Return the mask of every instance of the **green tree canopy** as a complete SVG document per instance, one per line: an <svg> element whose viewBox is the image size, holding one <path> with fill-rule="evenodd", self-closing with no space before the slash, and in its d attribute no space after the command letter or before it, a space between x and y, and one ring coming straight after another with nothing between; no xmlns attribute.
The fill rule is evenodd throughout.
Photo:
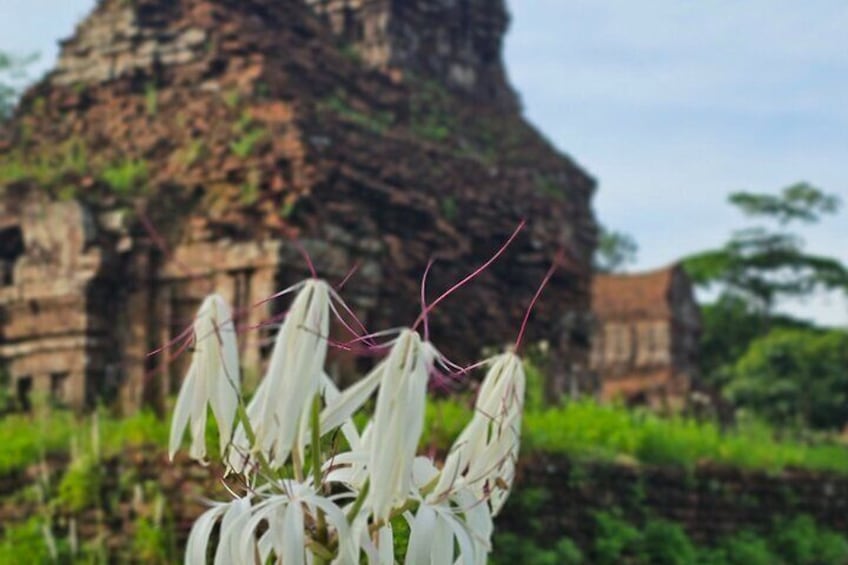
<svg viewBox="0 0 848 565"><path fill-rule="evenodd" d="M848 333L840 330L792 329L782 328L774 330L752 342L745 352L730 369L731 379L726 389L728 397L739 406L748 408L778 425L794 424L821 429L842 429L848 422Z"/></svg>
<svg viewBox="0 0 848 565"><path fill-rule="evenodd" d="M35 54L24 57L17 57L5 52L0 52L0 120L6 119L11 115L20 93L20 87L26 78L26 67L38 58Z"/></svg>
<svg viewBox="0 0 848 565"><path fill-rule="evenodd" d="M619 272L629 265L635 263L638 252L638 245L633 237L626 233L610 230L601 225L599 241L594 260L594 269L599 272Z"/></svg>
<svg viewBox="0 0 848 565"><path fill-rule="evenodd" d="M825 214L832 214L839 210L840 202L836 196L828 194L806 183L798 183L785 189L778 195L742 192L731 194L729 201L747 215L774 221L781 227L777 231L759 226L748 227L733 233L729 241L722 247L697 253L685 258L682 264L695 284L702 287L719 286L722 293L732 293L768 312L779 297L804 297L817 290L840 290L848 293L848 268L837 259L808 253L804 250L804 242L798 235L785 230L786 225L793 221L815 223Z"/></svg>

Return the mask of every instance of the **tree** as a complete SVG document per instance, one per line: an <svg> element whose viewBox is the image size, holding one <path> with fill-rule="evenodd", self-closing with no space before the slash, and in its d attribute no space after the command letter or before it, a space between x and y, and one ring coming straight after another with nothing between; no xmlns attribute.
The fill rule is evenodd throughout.
<svg viewBox="0 0 848 565"><path fill-rule="evenodd" d="M806 183L797 183L775 195L744 192L732 194L728 200L748 217L771 221L776 227L751 226L733 233L729 241L720 248L698 253L684 259L683 264L695 284L703 288L717 286L720 292L716 301L702 306L702 330L700 354L701 379L720 390L739 406L745 407L777 423L795 422L818 427L841 426L846 420L835 405L845 401L843 384L848 372L848 360L839 356L836 348L845 342L845 332L829 333L803 321L774 313L774 304L780 297L803 297L818 289L835 289L848 293L848 268L836 259L806 253L802 238L786 229L792 223L812 224L839 210L840 199Z"/></svg>
<svg viewBox="0 0 848 565"><path fill-rule="evenodd" d="M10 116L20 94L20 85L26 78L26 67L37 59L37 55L31 55L24 57L16 57L4 52L0 52L0 122Z"/></svg>
<svg viewBox="0 0 848 565"><path fill-rule="evenodd" d="M638 251L638 245L632 236L625 233L611 230L601 226L599 240L594 261L595 271L608 273L621 271L628 265L635 263Z"/></svg>
<svg viewBox="0 0 848 565"><path fill-rule="evenodd" d="M739 406L748 408L777 425L795 424L820 429L842 429L848 422L848 333L842 330L790 329L775 329L752 342L745 352L730 369L730 381L726 389L728 397Z"/></svg>
<svg viewBox="0 0 848 565"><path fill-rule="evenodd" d="M684 259L683 265L695 284L702 287L719 285L724 293L735 294L768 315L778 297L803 297L818 289L848 291L848 269L834 258L805 253L803 240L795 234L784 230L774 231L756 225L733 233L730 239L723 247L694 254ZM732 194L728 200L748 216L776 221L782 229L794 220L812 224L819 221L823 215L838 212L840 200L806 183L798 183L783 190L779 195L759 194L741 192Z"/></svg>

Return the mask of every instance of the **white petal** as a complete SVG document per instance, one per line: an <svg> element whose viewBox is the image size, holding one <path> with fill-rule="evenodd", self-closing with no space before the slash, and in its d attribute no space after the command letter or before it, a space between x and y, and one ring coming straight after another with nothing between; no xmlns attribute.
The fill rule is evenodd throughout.
<svg viewBox="0 0 848 565"><path fill-rule="evenodd" d="M421 505L414 519L410 525L410 534L405 561L405 565L427 565L431 563L431 552L435 537L436 515L432 508L426 505Z"/></svg>
<svg viewBox="0 0 848 565"><path fill-rule="evenodd" d="M181 443L190 416L191 400L194 394L194 368L195 366L193 360L186 375L183 382L176 402L172 419L169 442L169 458L172 460Z"/></svg>
<svg viewBox="0 0 848 565"><path fill-rule="evenodd" d="M227 505L217 505L208 510L197 519L193 525L187 543L185 557L185 565L206 565L207 561L207 549L212 530L216 522L227 508Z"/></svg>

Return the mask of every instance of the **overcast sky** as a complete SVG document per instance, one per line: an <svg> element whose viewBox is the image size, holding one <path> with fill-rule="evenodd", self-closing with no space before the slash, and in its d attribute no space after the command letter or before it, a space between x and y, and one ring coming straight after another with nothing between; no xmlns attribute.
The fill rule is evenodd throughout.
<svg viewBox="0 0 848 565"><path fill-rule="evenodd" d="M842 196L848 206L848 3L844 0L714 0L706 1L664 0L510 0L513 23L506 45L507 67L531 120L558 146L600 181L594 208L604 225L634 235L640 246L639 270L662 266L690 252L721 244L745 220L725 203L727 193L738 190L773 191L802 179ZM76 22L95 4L94 0L0 0L0 50L42 53L37 72L50 67L55 60L57 39L69 36ZM809 251L836 256L848 263L848 208L839 215L803 232ZM822 297L784 306L794 313L834 325L848 325L848 302L839 297Z"/></svg>

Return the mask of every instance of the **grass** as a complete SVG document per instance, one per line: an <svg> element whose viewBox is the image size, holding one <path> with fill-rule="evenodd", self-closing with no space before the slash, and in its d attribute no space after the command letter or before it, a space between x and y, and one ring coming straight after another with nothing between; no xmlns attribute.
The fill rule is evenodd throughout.
<svg viewBox="0 0 848 565"><path fill-rule="evenodd" d="M582 460L616 461L625 458L642 464L665 465L688 468L707 463L776 473L789 468L794 468L848 475L848 447L834 443L809 443L777 438L774 430L763 424L749 423L730 431L722 431L716 424L682 417L665 418L646 411L628 409L614 405L600 405L590 400L579 400L560 407L546 408L542 406L538 392L538 373L531 369L528 373L528 397L522 432L522 451L523 455L542 454L559 454ZM72 436L90 427L85 425L91 418L79 419L67 412L55 411L43 418L14 415L0 420L0 474L23 468L38 461L45 455L68 452ZM124 447L150 444L165 447L168 435L168 424L149 412L143 412L121 420L101 415L99 423L103 456L118 454ZM446 450L471 417L471 402L467 399L430 401L427 408L427 420L422 445Z"/></svg>
<svg viewBox="0 0 848 565"><path fill-rule="evenodd" d="M32 417L25 415L12 415L4 417L0 423L0 442L4 447L0 452L0 475L22 469L39 461L44 457L68 453L73 437L83 435L91 427L91 417L78 418L70 412L54 410L48 416ZM167 424L150 412L141 412L131 417L120 419L101 416L99 420L100 438L102 453L107 456L118 454L125 448L150 444L163 446L167 443L168 431ZM91 441L86 437L82 437L83 441Z"/></svg>
<svg viewBox="0 0 848 565"><path fill-rule="evenodd" d="M632 410L616 405L601 405L591 400L578 400L559 407L546 408L541 405L540 375L534 368L528 367L527 405L522 430L522 454L527 455L537 453L564 455L583 460L618 460L623 457L644 464L667 465L688 468L707 463L776 473L791 468L828 472L848 475L848 447L834 443L816 443L778 439L775 430L762 423L753 422L740 424L735 430L723 431L715 423L683 417L664 417L642 410ZM443 400L429 403L423 444L441 448L448 447L470 418L470 401Z"/></svg>

